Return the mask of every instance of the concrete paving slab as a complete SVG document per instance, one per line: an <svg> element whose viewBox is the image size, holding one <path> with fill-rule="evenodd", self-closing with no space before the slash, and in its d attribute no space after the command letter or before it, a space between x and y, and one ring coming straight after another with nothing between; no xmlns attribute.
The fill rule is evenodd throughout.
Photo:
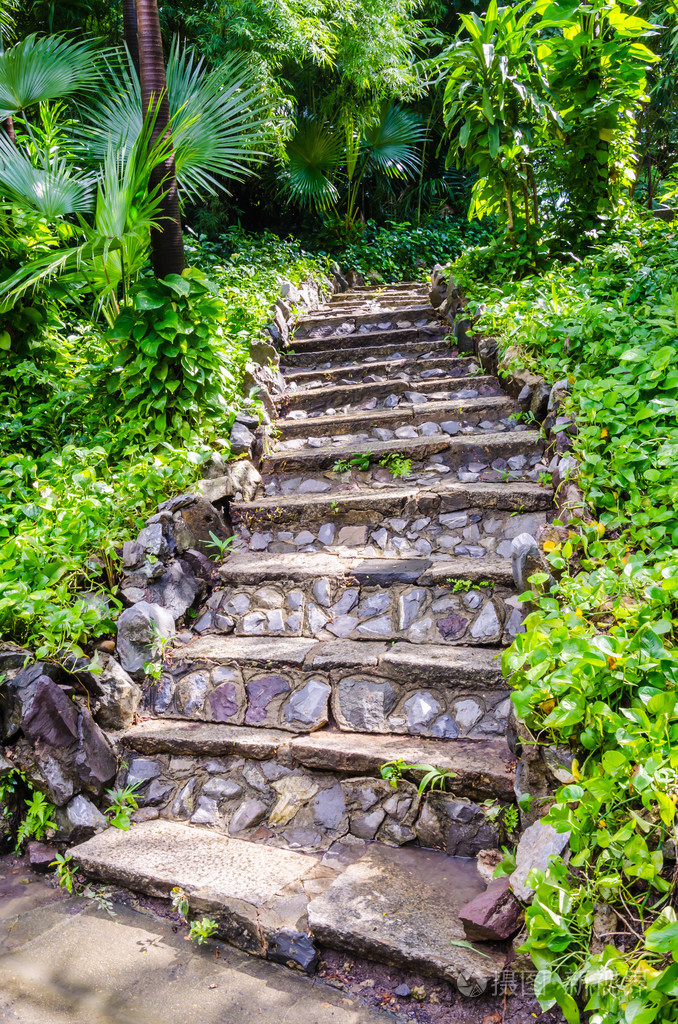
<svg viewBox="0 0 678 1024"><path fill-rule="evenodd" d="M138 912L123 905L115 905L115 918L92 908L76 916L65 916L59 928L48 918L44 932L10 954L0 957L0 1019L15 1024L248 1024L387 1024L395 1019L389 1014L367 1007L321 983L278 966L213 943L198 948L184 940L184 932L175 933L170 923ZM38 908L26 914L40 916L45 910ZM33 931L40 932L40 921L33 922Z"/></svg>

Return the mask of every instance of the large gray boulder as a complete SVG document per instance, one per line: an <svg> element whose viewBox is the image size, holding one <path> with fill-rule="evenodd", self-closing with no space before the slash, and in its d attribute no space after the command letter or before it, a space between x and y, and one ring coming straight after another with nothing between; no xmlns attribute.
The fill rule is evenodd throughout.
<svg viewBox="0 0 678 1024"><path fill-rule="evenodd" d="M170 612L157 604L141 601L122 612L118 619L117 648L120 663L123 669L135 679L140 680L145 676L144 664L160 661L163 642L170 639L175 633L175 622Z"/></svg>

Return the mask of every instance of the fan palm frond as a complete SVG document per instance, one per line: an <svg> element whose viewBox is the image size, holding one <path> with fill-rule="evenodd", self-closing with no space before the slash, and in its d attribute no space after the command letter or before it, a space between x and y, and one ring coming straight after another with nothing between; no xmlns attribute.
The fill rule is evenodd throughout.
<svg viewBox="0 0 678 1024"><path fill-rule="evenodd" d="M35 166L26 153L15 146L6 135L0 133L0 192L11 202L26 210L33 210L51 221L75 213L84 213L92 208L96 178L94 174L80 171L68 165L67 161L53 152L44 152L40 166Z"/></svg>
<svg viewBox="0 0 678 1024"><path fill-rule="evenodd" d="M381 172L389 176L403 178L413 175L419 170L421 158L417 148L425 139L426 132L417 115L395 105L383 105L379 120L367 126L364 132L364 145L367 152L368 170Z"/></svg>
<svg viewBox="0 0 678 1024"><path fill-rule="evenodd" d="M326 210L336 203L339 193L332 179L342 159L342 138L330 126L318 120L306 119L299 122L295 135L287 144L288 162L285 169L284 189L292 200L302 206L314 207L319 210Z"/></svg>
<svg viewBox="0 0 678 1024"><path fill-rule="evenodd" d="M18 113L36 103L69 96L76 92L91 88L99 77L96 42L92 41L76 42L57 36L38 38L34 33L0 54L0 120Z"/></svg>
<svg viewBox="0 0 678 1024"><path fill-rule="evenodd" d="M188 195L207 192L213 195L220 186L217 176L241 181L264 154L262 148L268 136L268 105L244 58L235 55L210 72L206 72L202 61L190 47L184 47L175 39L167 62L166 75L177 176L181 190ZM140 84L135 71L130 65L108 66L109 94L93 108L82 111L88 123L86 130L87 143L94 155L103 160L110 141L116 146L124 146L134 142L141 129L143 114Z"/></svg>
<svg viewBox="0 0 678 1024"><path fill-rule="evenodd" d="M88 281L102 303L110 296L114 299L120 282L139 270L147 261L151 230L160 226L161 184L148 192L148 182L152 169L164 162L171 151L171 139L161 137L154 144L150 142L154 120L153 114L142 124L142 131L133 145L121 151L110 145L99 176L93 226L80 217L80 229L85 240L78 246L53 250L24 265L0 283L0 312L8 308L20 297L44 281L56 277L68 280Z"/></svg>

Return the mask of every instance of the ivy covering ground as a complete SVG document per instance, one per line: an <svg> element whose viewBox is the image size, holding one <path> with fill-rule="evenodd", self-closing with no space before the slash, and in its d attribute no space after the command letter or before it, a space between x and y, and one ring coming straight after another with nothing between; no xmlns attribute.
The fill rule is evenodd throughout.
<svg viewBox="0 0 678 1024"><path fill-rule="evenodd" d="M111 631L118 606L110 592L116 576L116 549L135 532L157 502L188 487L200 474L200 464L210 456L216 441L227 456L228 432L242 402L241 379L251 340L260 337L279 293L281 277L299 283L310 274L321 279L327 261L306 255L300 246L266 233L255 238L233 228L216 243L193 243L187 255L196 269L158 283L144 277L112 330L84 316L62 291L42 292L40 304L14 308L0 327L0 547L0 636L32 646L38 659L67 646L77 651L84 642Z"/></svg>
<svg viewBox="0 0 678 1024"><path fill-rule="evenodd" d="M479 329L515 346L551 383L567 377L570 387L563 413L576 417L574 453L580 464L579 480L595 521L575 523L547 556L557 583L549 592L547 573L532 577L534 609L526 620L526 630L504 654L504 671L511 676L516 713L540 743L570 747L574 755L571 782L560 787L546 818L557 830L570 832L570 859L553 858L547 871L535 873L536 897L527 912L527 947L537 968L537 994L544 1008L558 1003L569 1022L578 1022L582 1008L592 1023L646 1024L678 1020L678 922L675 911L676 805L678 798L678 299L678 236L671 226L649 221L627 227L591 257L500 287L478 286L475 268L485 255L467 253L456 266L469 295L488 304Z"/></svg>

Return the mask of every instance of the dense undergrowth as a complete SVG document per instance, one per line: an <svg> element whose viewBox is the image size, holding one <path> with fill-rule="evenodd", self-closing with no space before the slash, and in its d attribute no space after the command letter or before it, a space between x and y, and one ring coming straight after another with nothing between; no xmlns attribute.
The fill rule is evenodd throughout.
<svg viewBox="0 0 678 1024"><path fill-rule="evenodd" d="M428 278L432 266L437 262L443 263L457 258L466 248L484 243L492 237L492 228L483 223L462 218L435 219L422 227L407 223L391 223L381 227L373 221L368 221L362 234L344 246L335 256L344 271L353 270L376 282L388 283Z"/></svg>
<svg viewBox="0 0 678 1024"><path fill-rule="evenodd" d="M678 793L678 351L678 231L670 225L647 221L626 226L590 256L502 286L480 286L474 273L475 254L465 255L456 267L469 295L488 304L479 329L512 345L551 382L567 377L570 390L562 413L576 417L574 452L580 464L579 479L594 520L571 524L547 556L557 581L551 591L545 572L532 577L534 609L526 620L526 630L504 654L504 671L512 677L516 712L538 742L572 749L572 781L560 787L546 818L560 831L570 831L570 861L555 857L547 871L536 873L536 897L527 912L528 948L538 972L536 990L544 1008L558 1002L568 1021L576 1022L583 1007L588 1021L645 1024L678 1020L678 923L675 912L676 808Z"/></svg>
<svg viewBox="0 0 678 1024"><path fill-rule="evenodd" d="M110 632L119 606L110 592L116 577L116 547L133 534L158 501L189 486L216 445L228 456L228 433L236 412L250 397L242 395L242 375L251 341L260 336L278 296L281 277L299 283L310 274L320 279L327 263L270 234L253 237L233 228L216 243L196 242L186 247L192 270L159 282L145 276L111 329L85 316L62 288L43 289L39 301L11 310L0 328L0 636L30 645L41 658L67 646L77 651L86 640Z"/></svg>

